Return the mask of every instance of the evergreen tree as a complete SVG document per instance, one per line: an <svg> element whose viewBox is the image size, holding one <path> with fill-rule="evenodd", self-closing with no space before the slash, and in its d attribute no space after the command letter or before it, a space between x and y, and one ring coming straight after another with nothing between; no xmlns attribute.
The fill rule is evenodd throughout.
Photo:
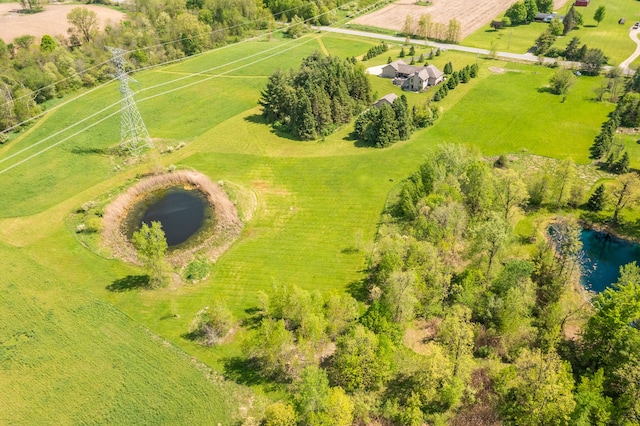
<svg viewBox="0 0 640 426"><path fill-rule="evenodd" d="M594 192L590 197L587 203L587 209L594 211L601 211L604 207L606 200L606 196L604 184L600 184L594 191Z"/></svg>
<svg viewBox="0 0 640 426"><path fill-rule="evenodd" d="M610 171L615 174L624 174L629 172L629 166L630 160L628 152L625 151L618 159L609 166Z"/></svg>
<svg viewBox="0 0 640 426"><path fill-rule="evenodd" d="M404 48L405 47L402 47L400 52L399 55L400 58L404 58L406 55Z"/></svg>
<svg viewBox="0 0 640 426"><path fill-rule="evenodd" d="M577 37L573 37L567 46L564 52L564 57L569 61L581 61L580 39Z"/></svg>
<svg viewBox="0 0 640 426"><path fill-rule="evenodd" d="M293 123L293 131L296 136L297 137L303 140L314 140L317 136L316 130L317 124L313 112L311 103L305 91L299 88L298 95L298 100L295 112L295 117Z"/></svg>
<svg viewBox="0 0 640 426"><path fill-rule="evenodd" d="M385 147L389 146L399 139L398 129L395 120L395 113L391 106L387 105L383 105L379 110L376 122L374 126L376 136L375 141L375 147Z"/></svg>
<svg viewBox="0 0 640 426"><path fill-rule="evenodd" d="M470 68L470 70L469 74L471 78L476 78L478 74L478 71L479 67L477 64L473 64Z"/></svg>
<svg viewBox="0 0 640 426"><path fill-rule="evenodd" d="M447 62L444 67L443 72L448 75L453 73L453 66L451 62Z"/></svg>
<svg viewBox="0 0 640 426"><path fill-rule="evenodd" d="M461 83L467 83L470 79L471 78L470 75L469 66L466 66L461 70L459 74Z"/></svg>
<svg viewBox="0 0 640 426"><path fill-rule="evenodd" d="M393 102L392 107L395 113L395 120L397 125L398 133L398 138L401 140L405 140L409 138L413 130L413 125L409 111L407 99L404 94Z"/></svg>
<svg viewBox="0 0 640 426"><path fill-rule="evenodd" d="M569 10L565 16L563 20L564 27L563 31L563 35L565 35L574 29L582 23L582 18L578 11L575 9L575 5L572 5Z"/></svg>

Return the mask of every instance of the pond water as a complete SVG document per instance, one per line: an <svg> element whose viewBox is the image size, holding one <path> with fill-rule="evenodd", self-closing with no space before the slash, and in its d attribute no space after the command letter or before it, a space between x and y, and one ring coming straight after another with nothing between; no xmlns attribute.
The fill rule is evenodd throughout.
<svg viewBox="0 0 640 426"><path fill-rule="evenodd" d="M583 230L581 234L584 256L582 263L583 273L581 279L581 283L587 288L596 292L600 292L618 280L620 267L634 261L640 263L640 245L635 243L617 238L604 233L592 230Z"/></svg>
<svg viewBox="0 0 640 426"><path fill-rule="evenodd" d="M171 248L179 245L185 242L202 228L206 221L211 218L212 213L202 192L187 190L181 187L173 187L154 192L133 207L125 223L127 235L130 239L134 232L140 229L142 223L150 224L154 221L159 221L162 225L168 245Z"/></svg>

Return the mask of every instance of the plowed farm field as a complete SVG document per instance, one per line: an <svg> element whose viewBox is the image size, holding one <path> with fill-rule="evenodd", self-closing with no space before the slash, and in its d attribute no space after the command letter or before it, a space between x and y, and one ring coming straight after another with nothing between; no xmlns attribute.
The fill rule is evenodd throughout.
<svg viewBox="0 0 640 426"><path fill-rule="evenodd" d="M95 5L46 5L44 11L33 14L20 13L21 7L19 3L0 3L0 38L7 43L11 42L17 37L25 35L30 35L34 36L39 40L43 35L47 34L52 36L61 35L66 35L69 26L66 16L73 8L82 7L94 11L97 15L99 26L103 28L110 23L114 24L122 20L126 14L107 7Z"/></svg>
<svg viewBox="0 0 640 426"><path fill-rule="evenodd" d="M512 4L518 0L433 0L431 5L427 6L417 5L415 0L400 0L367 15L356 18L350 23L382 28L399 31L403 29L407 15L411 15L416 24L422 15L430 14L434 23L438 22L446 25L451 19L457 19L461 25L461 38L465 37L481 27L492 19L502 14ZM565 4L568 0L555 0L555 9Z"/></svg>

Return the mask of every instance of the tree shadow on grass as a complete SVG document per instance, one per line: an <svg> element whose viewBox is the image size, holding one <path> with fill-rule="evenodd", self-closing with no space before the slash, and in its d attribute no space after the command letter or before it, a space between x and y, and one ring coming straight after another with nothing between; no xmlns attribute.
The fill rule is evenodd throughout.
<svg viewBox="0 0 640 426"><path fill-rule="evenodd" d="M150 277L147 275L129 275L125 277L114 281L105 288L108 290L114 292L124 292L142 288L149 288L149 281Z"/></svg>
<svg viewBox="0 0 640 426"><path fill-rule="evenodd" d="M255 385L259 385L267 383L266 378L259 374L259 366L256 361L237 356L224 359L224 376L234 381L237 383L249 386Z"/></svg>
<svg viewBox="0 0 640 426"><path fill-rule="evenodd" d="M110 153L109 149L105 149L92 147L80 147L76 146L71 149L72 154L85 154L102 155L106 155Z"/></svg>
<svg viewBox="0 0 640 426"><path fill-rule="evenodd" d="M242 320L242 326L250 329L254 329L258 327L261 323L264 317L263 313L261 309L257 307L253 307L245 309L245 313L249 315Z"/></svg>
<svg viewBox="0 0 640 426"><path fill-rule="evenodd" d="M307 141L302 141L296 138L290 133L279 127L273 125L265 118L259 114L254 114L244 118L248 122L256 124L261 124L268 127L270 131L278 136L278 137L298 142L305 142Z"/></svg>
<svg viewBox="0 0 640 426"><path fill-rule="evenodd" d="M369 291L367 285L366 279L360 279L362 280L353 281L347 285L347 292L355 299L362 302L367 301L369 296Z"/></svg>
<svg viewBox="0 0 640 426"><path fill-rule="evenodd" d="M547 86L545 86L537 88L538 93L546 93L555 95L555 94L552 88Z"/></svg>

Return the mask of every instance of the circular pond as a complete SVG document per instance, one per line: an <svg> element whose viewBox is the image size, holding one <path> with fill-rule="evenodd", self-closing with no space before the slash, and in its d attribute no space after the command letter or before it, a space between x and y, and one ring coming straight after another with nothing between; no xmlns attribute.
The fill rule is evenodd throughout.
<svg viewBox="0 0 640 426"><path fill-rule="evenodd" d="M188 190L181 187L168 187L151 193L142 200L134 204L123 223L126 235L130 239L135 231L139 230L143 223L151 224L151 222L157 221L161 223L169 247L174 248L186 242L204 228L213 218L213 212L203 193L197 190Z"/></svg>

